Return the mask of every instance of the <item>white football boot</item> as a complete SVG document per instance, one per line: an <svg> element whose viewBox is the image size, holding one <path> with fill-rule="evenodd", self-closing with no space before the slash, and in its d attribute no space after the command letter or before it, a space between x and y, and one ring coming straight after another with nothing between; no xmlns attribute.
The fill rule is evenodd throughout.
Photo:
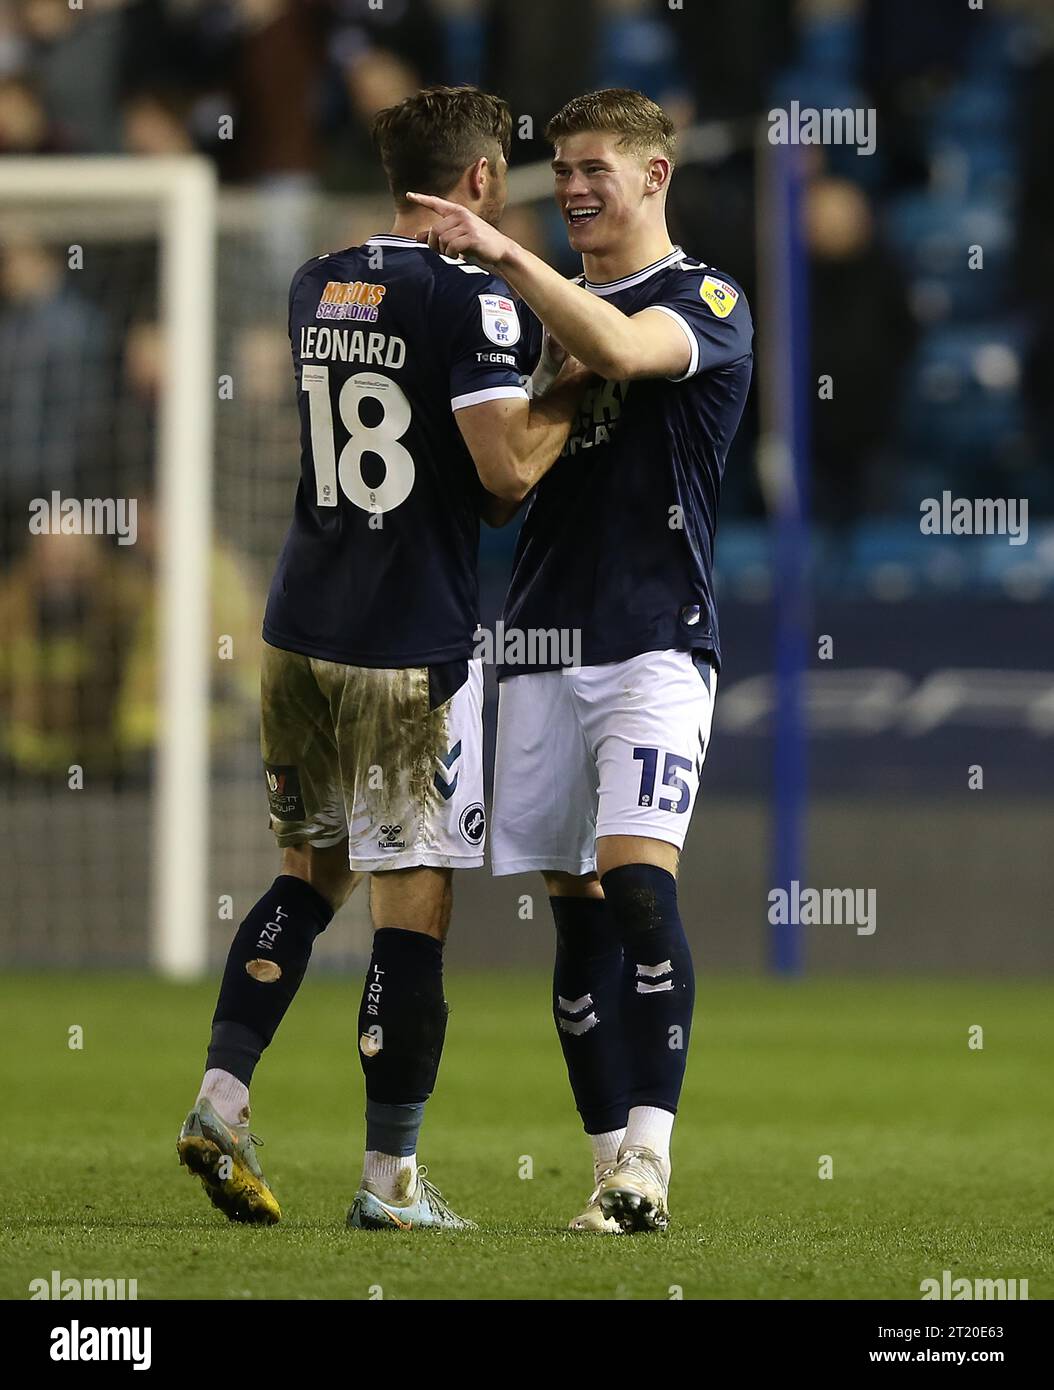
<svg viewBox="0 0 1054 1390"><path fill-rule="evenodd" d="M650 1149L637 1147L624 1150L613 1169L599 1180L595 1199L604 1217L615 1221L624 1233L645 1232L665 1230L669 1223L668 1199L669 1167Z"/></svg>
<svg viewBox="0 0 1054 1390"><path fill-rule="evenodd" d="M608 1166L597 1173L596 1185L584 1210L568 1223L568 1230L610 1235L622 1234L622 1229L618 1222L604 1215L599 1202L600 1184L615 1171L613 1166Z"/></svg>

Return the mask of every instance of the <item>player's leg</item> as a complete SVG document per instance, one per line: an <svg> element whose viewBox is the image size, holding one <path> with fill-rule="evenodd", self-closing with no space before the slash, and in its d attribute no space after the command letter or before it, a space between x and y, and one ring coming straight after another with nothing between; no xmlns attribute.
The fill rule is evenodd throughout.
<svg viewBox="0 0 1054 1390"><path fill-rule="evenodd" d="M444 868L418 867L374 873L371 879L371 910L374 926L373 948L359 1010L359 1052L366 1088L366 1149L361 1181L347 1219L350 1227L371 1229L456 1228L470 1225L451 1211L434 1187L422 1178L416 1154L427 1101L435 1088L445 1036L448 1010L443 986L443 952L452 906L452 870Z"/></svg>
<svg viewBox="0 0 1054 1390"><path fill-rule="evenodd" d="M593 1152L594 1190L583 1210L569 1223L571 1229L609 1234L619 1234L621 1227L603 1215L597 1200L599 1183L615 1166L628 1118L627 1070L620 1017L623 963L623 946L612 920L596 873L578 876L549 872L544 876L556 930L556 946L553 977L553 1015L575 1103Z"/></svg>
<svg viewBox="0 0 1054 1390"><path fill-rule="evenodd" d="M622 946L621 1023L627 1061L628 1117L617 1169L601 1183L600 1206L627 1230L658 1229L668 1223L667 1194L670 1172L670 1141L684 1076L696 988L691 952L679 912L676 877L679 852L683 844L710 735L716 680L714 672L680 651L647 654L611 669L595 668L596 690L591 691L600 785L597 837L597 869L610 919Z"/></svg>
<svg viewBox="0 0 1054 1390"><path fill-rule="evenodd" d="M241 922L229 950L213 1022L206 1071L198 1098L207 1097L218 1114L228 1123L246 1123L249 1115L249 1084L263 1052L271 1042L306 973L314 942L362 877L349 870L346 839L333 846L321 848L311 845L289 846L282 851L281 872Z"/></svg>
<svg viewBox="0 0 1054 1390"><path fill-rule="evenodd" d="M347 833L337 782L335 748L327 703L314 680L309 659L264 645L262 675L262 742L272 826L282 851L281 872L240 923L229 950L214 1017L204 1074L196 1101L181 1130L177 1146L181 1162L201 1178L211 1201L233 1220L272 1222L280 1218L279 1206L261 1172L249 1131L249 1088L256 1065L273 1038L305 975L314 941L350 893L359 877L348 866Z"/></svg>
<svg viewBox="0 0 1054 1390"><path fill-rule="evenodd" d="M371 873L371 911L375 934L359 1012L359 1056L366 1087L366 1149L362 1179L348 1215L349 1227L378 1229L458 1228L469 1224L452 1212L417 1163L417 1146L427 1101L436 1083L448 1016L443 984L443 949L451 915L453 867L480 867L483 857L484 816L482 794L482 671L478 662L462 662L428 670L356 673L353 699L345 689L337 719L348 819L352 832L350 863Z"/></svg>
<svg viewBox="0 0 1054 1390"><path fill-rule="evenodd" d="M622 943L612 929L593 864L597 786L595 764L574 709L572 672L551 672L514 677L501 683L496 751L492 866L495 875L542 869L556 931L552 1009L574 1099L593 1151L594 1185L615 1160L626 1119L625 1077L618 1017L622 964ZM618 1225L605 1219L592 1198L570 1224L572 1229L618 1233Z"/></svg>

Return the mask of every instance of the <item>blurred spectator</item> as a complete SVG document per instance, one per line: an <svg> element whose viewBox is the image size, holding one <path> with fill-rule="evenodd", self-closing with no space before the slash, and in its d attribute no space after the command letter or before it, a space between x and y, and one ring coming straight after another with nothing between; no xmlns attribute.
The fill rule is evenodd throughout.
<svg viewBox="0 0 1054 1390"><path fill-rule="evenodd" d="M513 163L551 159L551 150L543 136L548 120L569 98L597 87L597 58L600 40L598 0L577 0L572 6L564 0L535 0L529 5L489 0L486 16L486 51L484 85L507 99L513 114ZM518 118L528 114L533 120L533 139L519 139Z"/></svg>
<svg viewBox="0 0 1054 1390"><path fill-rule="evenodd" d="M255 181L278 175L314 176L319 160L313 93L321 57L320 39L312 9L294 0L232 0L228 7L234 24L229 60L229 83L235 106L234 149L239 175Z"/></svg>
<svg viewBox="0 0 1054 1390"><path fill-rule="evenodd" d="M216 539L210 557L210 632L231 640L229 656L220 657L218 647L211 650L210 738L219 747L233 737L244 737L258 717L260 628L263 614L264 591L257 576L251 573L244 559L222 541ZM138 508L139 539L135 548L135 563L148 588L134 615L111 711L114 742L122 760L142 763L155 745L158 732L158 611L156 602L157 518L151 500L141 497Z"/></svg>
<svg viewBox="0 0 1054 1390"><path fill-rule="evenodd" d="M812 415L812 436L814 512L819 520L841 527L853 521L867 502L870 488L891 490L891 482L880 479L877 467L892 434L900 378L910 355L913 332L904 279L876 242L873 216L865 194L847 180L820 175L808 187L804 212L810 276L811 355L810 390L815 403ZM833 377L833 394L829 400L817 397L819 376Z"/></svg>
<svg viewBox="0 0 1054 1390"><path fill-rule="evenodd" d="M662 10L679 52L683 54L697 120L751 117L767 109L770 86L775 73L788 61L794 45L793 0L706 0L705 4L686 2L681 10L670 10L659 0L658 8Z"/></svg>
<svg viewBox="0 0 1054 1390"><path fill-rule="evenodd" d="M371 9L367 0L326 0L328 19L326 49L332 77L327 90L325 116L328 135L327 183L332 187L359 191L384 189L384 179L369 137L370 119L379 110L401 100L421 87L446 79L444 31L437 12L427 0L387 0L382 9Z"/></svg>
<svg viewBox="0 0 1054 1390"><path fill-rule="evenodd" d="M113 399L111 348L107 322L104 314L70 286L61 257L35 240L8 238L0 262L0 456L3 460L4 511L14 518L24 517L29 498L53 489L86 495L85 490L111 495L106 432L109 402ZM0 546L12 547L14 535L0 537Z"/></svg>
<svg viewBox="0 0 1054 1390"><path fill-rule="evenodd" d="M32 538L21 559L0 581L0 760L24 773L63 776L72 763L84 767L89 778L112 773L118 764L118 750L114 716L120 681L138 614L151 603L150 585L137 567L116 554L105 538L92 535L43 534Z"/></svg>
<svg viewBox="0 0 1054 1390"><path fill-rule="evenodd" d="M929 177L931 156L927 141L929 120L936 104L962 72L972 45L982 40L989 10L972 8L958 0L871 0L865 0L861 41L861 77L873 106L879 111L884 169L890 189L922 184Z"/></svg>
<svg viewBox="0 0 1054 1390"><path fill-rule="evenodd" d="M1054 448L1054 185L1051 175L1054 162L1054 13L1048 7L1032 6L1031 57L1022 81L1022 178L1018 256L1018 291L1031 310L1036 329L1025 377L1026 399L1037 431L1040 458L1049 459Z"/></svg>
<svg viewBox="0 0 1054 1390"><path fill-rule="evenodd" d="M601 44L597 85L601 87L620 87L643 91L661 105L679 128L687 126L694 117L694 106L683 61L687 53L681 46L677 23L683 11L675 14L664 4L655 0L600 0L600 22Z"/></svg>
<svg viewBox="0 0 1054 1390"><path fill-rule="evenodd" d="M80 766L93 786L146 772L158 732L158 639L156 593L156 519L148 499L140 497L137 508L138 539L133 549L120 550L103 536L76 534L35 534L20 560L0 580L0 768L27 776L64 777L72 763ZM211 557L211 631L231 639L231 659L213 659L210 734L216 743L244 734L255 718L258 699L259 626L262 614L262 589L233 550L217 543Z"/></svg>
<svg viewBox="0 0 1054 1390"><path fill-rule="evenodd" d="M40 155L63 152L68 146L60 130L52 124L33 82L26 77L9 77L0 80L0 154Z"/></svg>
<svg viewBox="0 0 1054 1390"><path fill-rule="evenodd" d="M115 152L119 143L118 110L125 0L94 0L83 8L72 9L67 0L22 0L17 9L28 57L50 120L61 129L73 148L85 152Z"/></svg>
<svg viewBox="0 0 1054 1390"><path fill-rule="evenodd" d="M195 150L188 125L189 107L187 97L175 90L156 89L139 91L127 98L122 109L123 132L122 139L123 149L130 154L167 156L191 153Z"/></svg>

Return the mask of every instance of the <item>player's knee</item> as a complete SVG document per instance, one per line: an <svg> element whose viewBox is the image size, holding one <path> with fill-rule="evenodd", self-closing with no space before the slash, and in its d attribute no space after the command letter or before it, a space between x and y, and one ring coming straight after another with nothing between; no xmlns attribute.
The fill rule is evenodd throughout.
<svg viewBox="0 0 1054 1390"><path fill-rule="evenodd" d="M453 897L452 870L421 866L372 874L371 882L371 912L374 928L394 927L432 937L441 944L445 942L451 918Z"/></svg>
<svg viewBox="0 0 1054 1390"><path fill-rule="evenodd" d="M548 895L551 899L564 898L602 898L603 894L597 874L575 875L561 871L543 871L543 878Z"/></svg>
<svg viewBox="0 0 1054 1390"><path fill-rule="evenodd" d="M346 841L339 845L320 849L307 845L286 848L283 852L282 872L306 881L328 902L335 912L343 905L363 875L352 871L348 863Z"/></svg>
<svg viewBox="0 0 1054 1390"><path fill-rule="evenodd" d="M601 879L605 898L623 936L633 936L665 928L677 915L677 884L672 872L653 864L623 864L606 872Z"/></svg>

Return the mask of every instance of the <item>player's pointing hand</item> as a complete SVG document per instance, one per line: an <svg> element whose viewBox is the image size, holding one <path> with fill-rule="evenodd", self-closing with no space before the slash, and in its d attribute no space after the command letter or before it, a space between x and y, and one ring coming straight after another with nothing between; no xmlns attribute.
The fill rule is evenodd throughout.
<svg viewBox="0 0 1054 1390"><path fill-rule="evenodd" d="M497 270L512 243L494 227L461 205L436 196L410 192L406 195L409 200L431 209L436 215L436 220L428 231L419 233L418 240L425 241L431 249L449 256L458 256L491 270Z"/></svg>

